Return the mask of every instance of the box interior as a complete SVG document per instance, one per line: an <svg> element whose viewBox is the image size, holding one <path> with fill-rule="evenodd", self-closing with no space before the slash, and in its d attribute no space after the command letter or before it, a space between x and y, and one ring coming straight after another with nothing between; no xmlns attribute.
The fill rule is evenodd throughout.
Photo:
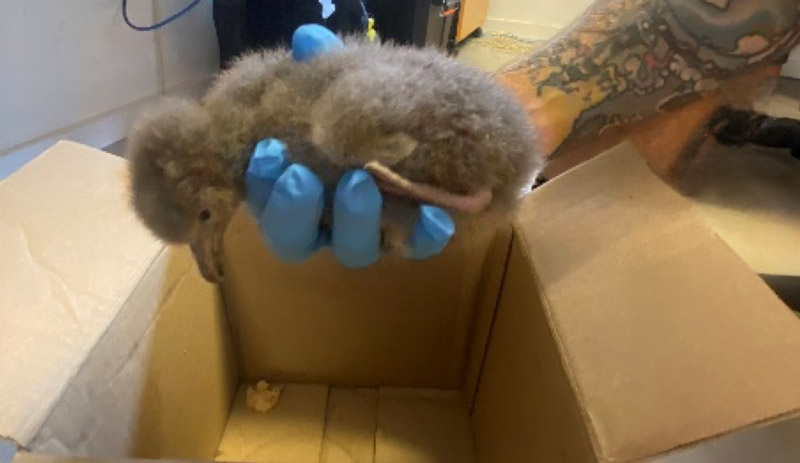
<svg viewBox="0 0 800 463"><path fill-rule="evenodd" d="M50 323L24 335L51 339L33 349L30 342L8 343L23 350L0 362L3 371L19 371L18 383L4 388L0 412L0 434L25 449L15 457L20 462L71 457L214 460L277 463L358 462L391 463L582 461L725 461L733 448L769 446L778 461L791 461L796 440L752 438L766 428L788 437L798 424L800 368L795 356L800 344L799 321L751 269L699 217L690 204L655 178L629 145L623 145L539 189L529 198L513 229L478 237L468 245L451 246L442 256L421 263L387 258L365 273L342 270L325 252L300 267L283 264L270 257L247 214L238 214L226 237L226 281L219 288L203 282L187 249L165 247L138 227L125 201L124 162L77 144L60 143L0 186L4 253L3 273L16 272L29 287L5 293L16 306L31 308L8 323L28 324L48 314ZM284 385L278 405L264 414L247 408L245 388L260 379ZM91 171L96 180L87 191L79 176L58 174ZM99 245L107 245L96 261L81 258Z"/></svg>

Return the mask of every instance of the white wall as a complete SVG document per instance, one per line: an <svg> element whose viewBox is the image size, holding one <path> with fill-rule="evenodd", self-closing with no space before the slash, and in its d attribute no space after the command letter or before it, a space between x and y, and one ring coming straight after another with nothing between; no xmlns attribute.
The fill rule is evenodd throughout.
<svg viewBox="0 0 800 463"><path fill-rule="evenodd" d="M532 39L547 39L574 20L592 4L593 0L490 0L488 17L484 26L486 30L505 32Z"/></svg>
<svg viewBox="0 0 800 463"><path fill-rule="evenodd" d="M175 22L155 32L137 32L125 26L121 14L121 0L4 0L0 14L0 168L22 164L58 139L70 139L101 148L123 138L131 119L143 104L164 93L195 93L204 86L218 66L218 53L211 12L211 0L205 0L196 8ZM148 25L177 11L191 0L129 0L129 15L135 24Z"/></svg>

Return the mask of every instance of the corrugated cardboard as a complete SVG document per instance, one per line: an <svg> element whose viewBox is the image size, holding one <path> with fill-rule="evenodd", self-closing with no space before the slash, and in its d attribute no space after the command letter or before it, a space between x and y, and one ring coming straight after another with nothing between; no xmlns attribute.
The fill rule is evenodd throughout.
<svg viewBox="0 0 800 463"><path fill-rule="evenodd" d="M485 368L475 414L478 447L490 461L523 462L545 454L553 461L635 461L800 410L800 361L800 321L721 239L705 226L687 201L655 178L633 148L626 143L543 187L532 196L516 227L515 242ZM525 423L526 432L511 423Z"/></svg>
<svg viewBox="0 0 800 463"><path fill-rule="evenodd" d="M329 394L326 415L325 429L319 463L373 463L376 449L376 435L378 423L378 389L353 389L331 388Z"/></svg>
<svg viewBox="0 0 800 463"><path fill-rule="evenodd" d="M323 434L325 426L325 416L328 386L311 384L301 385L294 384L284 387L278 404L268 414L249 409L246 403L246 390L242 388L235 401L216 456L217 461L280 463L309 463L318 461L322 450Z"/></svg>
<svg viewBox="0 0 800 463"><path fill-rule="evenodd" d="M265 377L280 381L328 382L348 386L372 386L387 385L454 389L460 387L476 308L480 303L481 278L493 236L481 236L468 248L453 246L435 258L419 262L387 256L369 269L352 270L341 267L326 250L300 265L282 263L267 250L250 215L243 212L235 217L226 235L225 259L226 273L223 288L237 344L240 366L244 379L253 380Z"/></svg>
<svg viewBox="0 0 800 463"><path fill-rule="evenodd" d="M89 148L66 142L57 144L0 185L0 275L0 351L0 435L13 437L21 446L43 453L106 456L128 455L142 457L173 455L177 458L212 458L224 426L235 381L226 319L214 287L199 278L187 249L168 249L141 227L129 206L124 179L125 161Z"/></svg>
<svg viewBox="0 0 800 463"><path fill-rule="evenodd" d="M191 255L184 249L173 251L165 249L154 261L79 371L66 388L35 436L27 446L42 453L102 456L127 455L142 457L172 455L176 458L209 458L213 456L227 418L230 399L236 384L226 322L213 287L196 276Z"/></svg>
<svg viewBox="0 0 800 463"><path fill-rule="evenodd" d="M93 348L153 259L163 247L137 224L134 215L118 209L126 194L118 180L125 163L98 152L92 156L68 143L61 143L0 184L0 273L3 277L0 281L0 341L1 345L0 368L4 379L0 407L0 435L13 436L25 445L32 439L66 386ZM36 357L29 357L36 350Z"/></svg>
<svg viewBox="0 0 800 463"><path fill-rule="evenodd" d="M460 394L456 391L435 391L420 389L380 388L378 406L375 463L431 462L442 463L474 463L475 458L472 443L469 416L464 407Z"/></svg>
<svg viewBox="0 0 800 463"><path fill-rule="evenodd" d="M793 455L783 443L797 430L796 420L767 426L800 410L799 321L740 257L708 227L695 208L653 175L631 146L623 145L550 182L529 197L511 233L482 237L470 247L453 246L442 256L421 263L388 258L366 271L342 270L326 252L302 265L279 264L266 250L252 221L244 213L237 216L226 238L226 281L221 295L201 279L185 248L170 249L153 239L135 219L125 194L124 162L79 145L61 143L0 185L0 266L4 276L0 302L0 346L12 355L0 355L0 433L28 447L18 462L77 461L66 457L115 458L129 457L215 459L248 452L285 463L348 461L443 463L447 459L472 460L466 417L470 416L478 462L630 462L657 459L670 463L721 462L738 448L743 456L763 445L777 459ZM298 386L314 400L286 396L279 413L255 415L240 405L230 414L239 379L321 383ZM365 395L326 384L382 388ZM432 387L449 391L399 390L385 387ZM242 439L220 441L226 426Z"/></svg>

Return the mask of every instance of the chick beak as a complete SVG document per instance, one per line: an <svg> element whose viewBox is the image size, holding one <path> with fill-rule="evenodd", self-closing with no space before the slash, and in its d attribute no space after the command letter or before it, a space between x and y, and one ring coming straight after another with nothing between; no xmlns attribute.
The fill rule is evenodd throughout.
<svg viewBox="0 0 800 463"><path fill-rule="evenodd" d="M202 227L195 239L190 245L192 251L200 272L204 279L212 283L220 282L224 277L221 254L222 245L225 228L225 223L221 224L209 224L205 227Z"/></svg>

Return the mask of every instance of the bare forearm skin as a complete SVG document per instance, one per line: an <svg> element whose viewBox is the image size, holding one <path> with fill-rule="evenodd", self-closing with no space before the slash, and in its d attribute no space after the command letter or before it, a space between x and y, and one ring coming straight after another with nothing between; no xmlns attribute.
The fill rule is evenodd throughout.
<svg viewBox="0 0 800 463"><path fill-rule="evenodd" d="M542 135L542 150L553 157L583 139L614 138L614 129L647 122L650 116L695 108L694 113L708 112L715 103L698 101L723 92L730 85L746 88L777 72L791 50L800 40L800 0L598 0L587 12L542 48L501 71L497 78L516 92L528 108L532 121Z"/></svg>

